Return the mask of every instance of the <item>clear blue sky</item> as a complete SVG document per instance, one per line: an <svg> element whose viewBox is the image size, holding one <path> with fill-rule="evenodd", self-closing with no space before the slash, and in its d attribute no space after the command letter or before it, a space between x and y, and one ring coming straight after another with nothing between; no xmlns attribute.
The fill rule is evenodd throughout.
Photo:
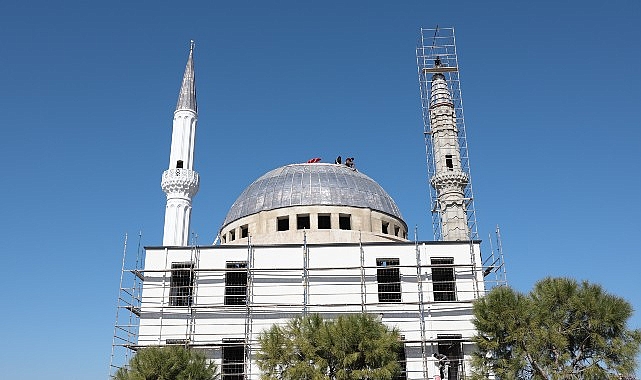
<svg viewBox="0 0 641 380"><path fill-rule="evenodd" d="M195 169L201 173L201 190L194 200L192 227L202 244L211 243L230 205L246 185L269 169L318 156L329 162L338 154L354 156L359 169L379 182L396 200L410 228L418 224L420 239L430 239L431 231L415 50L420 27L451 26L456 28L470 154L480 231L484 239L497 223L501 226L510 284L524 292L543 276L568 276L600 283L610 292L623 296L637 309L630 325L641 328L640 244L641 134L641 2L549 1L528 2L338 1L293 1L195 2L77 1L4 1L0 6L0 157L5 166L1 189L0 235L2 239L2 305L0 315L0 367L6 379L99 379L107 376L124 233L142 230L144 245L160 245L165 202L159 179L168 164L171 122L190 39L196 40L196 68L199 108Z"/></svg>

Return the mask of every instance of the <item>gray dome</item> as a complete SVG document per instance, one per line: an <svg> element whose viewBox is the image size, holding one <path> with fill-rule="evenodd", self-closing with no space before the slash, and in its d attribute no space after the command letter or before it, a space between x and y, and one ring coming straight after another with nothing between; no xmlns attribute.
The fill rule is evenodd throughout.
<svg viewBox="0 0 641 380"><path fill-rule="evenodd" d="M236 200L230 209L223 223L223 228L230 223L243 217L264 211L293 206L321 205L344 206L367 208L385 213L402 220L402 216L395 202L380 185L367 176L344 165L316 163L304 163L287 165L273 170L263 175L247 187Z"/></svg>

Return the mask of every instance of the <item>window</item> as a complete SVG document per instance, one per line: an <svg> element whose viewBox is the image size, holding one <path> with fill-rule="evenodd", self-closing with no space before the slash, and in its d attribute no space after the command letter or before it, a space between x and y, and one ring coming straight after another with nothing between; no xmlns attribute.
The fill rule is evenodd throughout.
<svg viewBox="0 0 641 380"><path fill-rule="evenodd" d="M399 259L376 259L377 268L378 296L379 302L401 302L401 289L400 278Z"/></svg>
<svg viewBox="0 0 641 380"><path fill-rule="evenodd" d="M449 169L447 170L453 171L453 162L452 155L447 155L445 156L446 160L446 167Z"/></svg>
<svg viewBox="0 0 641 380"><path fill-rule="evenodd" d="M399 237L397 236L399 236L400 228L399 226L394 226L394 230L395 234L394 232L395 236Z"/></svg>
<svg viewBox="0 0 641 380"><path fill-rule="evenodd" d="M310 229L310 218L309 214L299 214L301 215L297 215L297 229L301 230L304 229Z"/></svg>
<svg viewBox="0 0 641 380"><path fill-rule="evenodd" d="M187 345L188 343L189 342L185 339L166 339L166 345Z"/></svg>
<svg viewBox="0 0 641 380"><path fill-rule="evenodd" d="M331 218L330 214L319 214L318 217L318 228L321 229L331 229Z"/></svg>
<svg viewBox="0 0 641 380"><path fill-rule="evenodd" d="M434 296L435 301L456 301L456 286L454 275L454 267L442 267L445 265L454 265L454 258L433 258L430 263L439 267L431 267Z"/></svg>
<svg viewBox="0 0 641 380"><path fill-rule="evenodd" d="M387 234L389 233L389 223L384 221L382 223L382 233Z"/></svg>
<svg viewBox="0 0 641 380"><path fill-rule="evenodd" d="M223 339L222 352L222 366L221 370L222 380L244 380L244 360L245 352L244 341L237 339Z"/></svg>
<svg viewBox="0 0 641 380"><path fill-rule="evenodd" d="M446 361L448 369L447 376L442 379L446 380L457 380L460 369L462 369L462 360L463 358L461 346L462 335L454 334L449 334L445 335L437 334L438 346L438 353L443 355L447 358Z"/></svg>
<svg viewBox="0 0 641 380"><path fill-rule="evenodd" d="M182 160L178 160L176 166L176 168L183 168L183 162Z"/></svg>
<svg viewBox="0 0 641 380"><path fill-rule="evenodd" d="M246 305L247 281L247 269L246 271L247 263L245 262L226 262L225 285L225 290L224 305Z"/></svg>
<svg viewBox="0 0 641 380"><path fill-rule="evenodd" d="M397 353L397 360L401 369L399 374L392 379L394 380L407 380L407 362L405 350L405 336L401 336L401 344Z"/></svg>
<svg viewBox="0 0 641 380"><path fill-rule="evenodd" d="M339 214L339 228L342 230L351 230L351 216L348 214Z"/></svg>
<svg viewBox="0 0 641 380"><path fill-rule="evenodd" d="M235 240L235 230L230 230L229 233L229 240L230 242Z"/></svg>
<svg viewBox="0 0 641 380"><path fill-rule="evenodd" d="M248 236L248 226L246 225L244 225L240 227L240 238L247 238Z"/></svg>
<svg viewBox="0 0 641 380"><path fill-rule="evenodd" d="M285 231L289 230L289 217L287 216L283 216L285 217L278 217L277 220L277 231Z"/></svg>
<svg viewBox="0 0 641 380"><path fill-rule="evenodd" d="M169 302L170 306L192 306L192 295L194 279L194 263L190 262L186 262L184 263L172 263L171 268L170 289Z"/></svg>

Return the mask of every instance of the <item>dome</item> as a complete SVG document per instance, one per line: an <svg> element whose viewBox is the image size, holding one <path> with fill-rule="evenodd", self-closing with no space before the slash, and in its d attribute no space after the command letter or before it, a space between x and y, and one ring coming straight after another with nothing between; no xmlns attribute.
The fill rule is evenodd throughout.
<svg viewBox="0 0 641 380"><path fill-rule="evenodd" d="M223 223L222 228L243 217L264 211L293 206L327 205L338 206L347 206L372 209L395 217L402 220L401 214L395 202L379 184L364 174L344 165L336 164L312 163L287 165L273 170L265 174L256 180L243 191L231 207Z"/></svg>

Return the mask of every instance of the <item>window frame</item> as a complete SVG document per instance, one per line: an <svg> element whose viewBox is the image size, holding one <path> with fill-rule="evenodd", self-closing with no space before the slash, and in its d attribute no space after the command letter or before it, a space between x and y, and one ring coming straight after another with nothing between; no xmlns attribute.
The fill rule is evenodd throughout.
<svg viewBox="0 0 641 380"><path fill-rule="evenodd" d="M342 230L352 230L352 227L351 214L339 214L339 229ZM347 221L347 224L345 224L345 221Z"/></svg>
<svg viewBox="0 0 641 380"><path fill-rule="evenodd" d="M376 258L378 293L378 299L379 303L400 303L402 300L402 293L400 267L400 262L399 258Z"/></svg>
<svg viewBox="0 0 641 380"><path fill-rule="evenodd" d="M441 302L456 301L457 299L456 282L456 276L454 264L454 258L450 257L433 257L430 262L432 266L431 271L434 302ZM438 265L438 268L433 266ZM446 265L452 265L450 266L444 266Z"/></svg>
<svg viewBox="0 0 641 380"><path fill-rule="evenodd" d="M225 286L224 291L224 305L229 306L246 306L247 298L247 277L248 279L247 265L247 261L226 261L225 270L226 268L224 279Z"/></svg>
<svg viewBox="0 0 641 380"><path fill-rule="evenodd" d="M194 268L194 262L171 262L170 281L169 306L176 307L189 307L193 305L193 292L195 275Z"/></svg>
<svg viewBox="0 0 641 380"><path fill-rule="evenodd" d="M297 230L309 230L311 227L311 221L310 214L297 214L296 217L296 224Z"/></svg>
<svg viewBox="0 0 641 380"><path fill-rule="evenodd" d="M246 348L244 340L240 339L223 339L221 350L221 369L220 367L221 380L245 380L245 352Z"/></svg>
<svg viewBox="0 0 641 380"><path fill-rule="evenodd" d="M331 229L331 214L318 214L317 217L317 222L318 228L319 230L324 229Z"/></svg>
<svg viewBox="0 0 641 380"><path fill-rule="evenodd" d="M277 217L277 223L276 228L277 226L277 232L290 230L289 220L289 216L279 216L281 217ZM282 227L287 227L285 228L280 228Z"/></svg>

